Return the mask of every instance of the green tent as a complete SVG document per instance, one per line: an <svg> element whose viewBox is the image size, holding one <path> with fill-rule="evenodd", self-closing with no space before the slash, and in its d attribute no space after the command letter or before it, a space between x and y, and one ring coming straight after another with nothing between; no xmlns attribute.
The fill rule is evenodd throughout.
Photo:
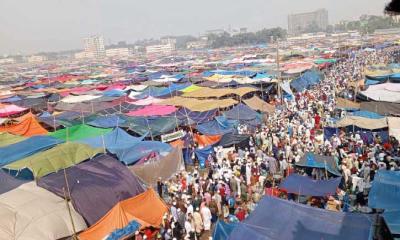
<svg viewBox="0 0 400 240"><path fill-rule="evenodd" d="M26 137L15 135L8 133L0 133L0 147L2 147L16 143L26 139Z"/></svg>
<svg viewBox="0 0 400 240"><path fill-rule="evenodd" d="M80 139L95 137L103 135L108 133L112 131L112 129L110 128L98 128L92 127L88 125L82 124L78 125L77 125L70 127L69 127L53 132L49 132L48 136L52 136L65 141L71 141L82 140Z"/></svg>
<svg viewBox="0 0 400 240"><path fill-rule="evenodd" d="M337 62L336 61L336 59L317 59L313 62L316 64L333 63Z"/></svg>
<svg viewBox="0 0 400 240"><path fill-rule="evenodd" d="M62 169L70 167L79 163L83 161L91 158L98 154L103 152L103 148L93 148L88 145L80 143L69 142L58 145L46 151L41 152L28 157L9 164L2 168L19 171L23 169L29 169L32 173L35 178L40 178L51 173L56 172Z"/></svg>

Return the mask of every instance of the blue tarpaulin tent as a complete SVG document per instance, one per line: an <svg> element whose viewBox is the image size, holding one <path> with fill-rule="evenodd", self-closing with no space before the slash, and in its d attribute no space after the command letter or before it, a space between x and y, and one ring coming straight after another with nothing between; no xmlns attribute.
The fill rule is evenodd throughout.
<svg viewBox="0 0 400 240"><path fill-rule="evenodd" d="M237 225L236 223L227 223L223 221L219 220L218 220L214 229L213 235L212 238L214 240L223 240L227 239L230 234Z"/></svg>
<svg viewBox="0 0 400 240"><path fill-rule="evenodd" d="M175 115L177 119L178 118L181 124L186 125L200 124L211 120L216 115L217 109L203 112L193 111L190 110L186 108L181 108L172 115L176 114Z"/></svg>
<svg viewBox="0 0 400 240"><path fill-rule="evenodd" d="M368 111L361 110L359 111L354 111L349 114L349 115L361 117L373 119L379 119L384 118L384 116L377 113Z"/></svg>
<svg viewBox="0 0 400 240"><path fill-rule="evenodd" d="M1 181L0 188L0 194L2 194L9 191L14 189L23 184L28 182L30 181L22 180L18 179L12 176L1 170L0 171L0 183Z"/></svg>
<svg viewBox="0 0 400 240"><path fill-rule="evenodd" d="M292 174L285 178L279 186L279 188L283 189L289 193L292 193L300 195L313 196L318 196L322 197L332 195L336 193L337 188L341 181L340 177L327 180L313 180L307 176L303 176L296 174Z"/></svg>
<svg viewBox="0 0 400 240"><path fill-rule="evenodd" d="M108 116L99 116L97 117L93 120L87 123L87 124L95 127L106 128L111 128L120 126L126 122L127 121L123 119L117 115L112 115Z"/></svg>
<svg viewBox="0 0 400 240"><path fill-rule="evenodd" d="M258 113L246 105L241 103L240 103L234 107L230 110L225 112L224 114L227 119L242 120L252 120L256 118Z"/></svg>
<svg viewBox="0 0 400 240"><path fill-rule="evenodd" d="M122 239L131 235L137 230L140 228L140 224L139 223L135 221L131 221L128 225L123 228L113 231L106 239L107 240L118 240Z"/></svg>
<svg viewBox="0 0 400 240"><path fill-rule="evenodd" d="M383 217L388 226L389 229L392 235L400 235L400 210L396 210L398 211L386 211L383 213Z"/></svg>
<svg viewBox="0 0 400 240"><path fill-rule="evenodd" d="M29 156L41 151L43 151L63 142L62 140L49 136L33 136L23 141L0 148L0 166L6 165L15 161Z"/></svg>
<svg viewBox="0 0 400 240"><path fill-rule="evenodd" d="M318 155L310 152L306 152L299 162L295 163L295 165L299 166L317 168L322 168L335 175L340 176L341 176L340 172L339 172L337 164L332 156L330 156Z"/></svg>
<svg viewBox="0 0 400 240"><path fill-rule="evenodd" d="M336 212L309 206L273 197L265 196L261 200L256 208L244 222L238 224L231 233L228 239L232 240L255 239L275 240L279 239L292 240L308 240L313 239L336 240L348 239L355 240L367 240L373 238L374 216L364 214Z"/></svg>
<svg viewBox="0 0 400 240"><path fill-rule="evenodd" d="M309 87L317 84L321 81L321 77L319 73L316 71L307 71L298 78L292 81L291 82L290 84L292 88L296 90L297 92L301 92L306 89L309 89Z"/></svg>
<svg viewBox="0 0 400 240"><path fill-rule="evenodd" d="M400 210L400 204L399 206L400 198L400 172L394 171L378 171L375 176L371 188L369 195L368 202L369 207L378 209L393 210Z"/></svg>
<svg viewBox="0 0 400 240"><path fill-rule="evenodd" d="M195 151L196 156L199 161L200 166L201 168L205 168L205 164L207 159L209 155L213 153L213 146L211 145L206 147L199 149L201 148L197 148Z"/></svg>
<svg viewBox="0 0 400 240"><path fill-rule="evenodd" d="M196 129L201 133L205 135L220 135L222 134L234 132L233 126L225 125L216 119L214 120L200 124L201 125L196 126Z"/></svg>

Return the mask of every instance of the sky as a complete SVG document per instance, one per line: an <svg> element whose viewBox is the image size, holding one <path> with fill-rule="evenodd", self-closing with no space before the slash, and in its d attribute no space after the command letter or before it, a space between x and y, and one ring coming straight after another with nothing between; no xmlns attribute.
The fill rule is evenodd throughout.
<svg viewBox="0 0 400 240"><path fill-rule="evenodd" d="M234 28L246 27L252 31L279 26L287 29L287 14L311 11L324 7L328 10L330 24L343 20L354 20L363 14L383 15L384 5L390 0L0 0L0 55L21 53L27 54L45 51L57 51L83 48L83 38L92 35L102 35L107 44L123 41L130 43L147 38L157 38L167 35L184 35L188 34L197 36L211 29L226 29L230 26Z"/></svg>

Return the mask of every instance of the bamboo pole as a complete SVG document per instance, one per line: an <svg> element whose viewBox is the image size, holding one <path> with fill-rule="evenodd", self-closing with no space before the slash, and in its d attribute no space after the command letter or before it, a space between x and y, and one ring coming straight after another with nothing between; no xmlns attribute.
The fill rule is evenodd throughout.
<svg viewBox="0 0 400 240"><path fill-rule="evenodd" d="M74 234L73 233L73 238L74 240L78 240L77 236L76 235L76 229L72 215L72 214L69 203L68 202L67 195L65 189L65 187L63 187L64 198L66 203L70 218ZM64 167L63 171L68 194L68 198L71 200L72 199L71 197L70 190L67 177L65 168Z"/></svg>

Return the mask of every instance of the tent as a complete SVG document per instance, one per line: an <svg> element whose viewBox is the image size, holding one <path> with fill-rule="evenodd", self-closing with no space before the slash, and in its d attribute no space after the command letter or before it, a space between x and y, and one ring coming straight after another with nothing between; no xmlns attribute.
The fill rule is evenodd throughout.
<svg viewBox="0 0 400 240"><path fill-rule="evenodd" d="M360 109L360 103L357 103L344 98L337 97L336 100L336 106L337 108L346 109Z"/></svg>
<svg viewBox="0 0 400 240"><path fill-rule="evenodd" d="M256 111L265 112L272 114L275 110L275 106L272 105L264 101L258 97L256 96L251 97L253 98L243 100L244 103L251 108Z"/></svg>
<svg viewBox="0 0 400 240"><path fill-rule="evenodd" d="M140 135L146 135L154 137L170 132L178 126L179 124L175 117L145 117L147 118L141 117L128 117L124 127L127 127L134 132Z"/></svg>
<svg viewBox="0 0 400 240"><path fill-rule="evenodd" d="M164 116L173 113L177 110L174 106L162 105L148 105L141 109L136 110L126 113L127 116L138 117L157 116Z"/></svg>
<svg viewBox="0 0 400 240"><path fill-rule="evenodd" d="M398 140L400 140L400 118L398 117L387 117L388 121L389 135L394 137ZM0 136L1 138L1 134Z"/></svg>
<svg viewBox="0 0 400 240"><path fill-rule="evenodd" d="M26 136L27 137L39 135L45 135L49 132L41 126L34 115L30 113L27 114L19 118L17 123L10 125L0 126L0 132L7 132L16 135Z"/></svg>
<svg viewBox="0 0 400 240"><path fill-rule="evenodd" d="M292 193L300 195L311 196L316 196L325 197L331 195L335 195L338 187L341 181L340 177L327 180L314 180L308 177L309 176L304 176L296 174L292 174L283 180L283 182L278 187L282 189L289 193Z"/></svg>
<svg viewBox="0 0 400 240"><path fill-rule="evenodd" d="M400 200L400 172L394 171L389 171L380 170L376 174L372 183L371 189L369 193L368 203L369 207L377 209L394 210L400 210L399 202Z"/></svg>
<svg viewBox="0 0 400 240"><path fill-rule="evenodd" d="M87 124L95 127L104 128L112 128L117 127L125 123L126 121L117 115L112 115L108 116L98 116L93 120L87 123Z"/></svg>
<svg viewBox="0 0 400 240"><path fill-rule="evenodd" d="M133 145L128 148L120 149L116 149L116 153L115 154L118 158L121 161L126 165L130 165L134 164L141 159L141 158L146 157L152 153L156 152L158 154L162 156L166 156L171 150L172 149L170 145L169 144L157 141L140 141Z"/></svg>
<svg viewBox="0 0 400 240"><path fill-rule="evenodd" d="M212 144L211 146L207 146L203 148L196 148L194 152L199 162L200 168L203 168L203 170L206 166L206 160L208 159L209 155L213 153L214 152Z"/></svg>
<svg viewBox="0 0 400 240"><path fill-rule="evenodd" d="M392 235L395 235L400 236L400 210L395 210L397 211L386 211L383 213L383 217Z"/></svg>
<svg viewBox="0 0 400 240"><path fill-rule="evenodd" d="M133 220L138 222L142 227L146 227L150 226L159 227L162 222L163 215L168 212L168 208L153 189L148 189L147 191L134 197L119 202L109 211L95 224L78 236L82 240L103 239L117 229L125 227Z"/></svg>
<svg viewBox="0 0 400 240"><path fill-rule="evenodd" d="M236 100L230 98L222 99L204 99L188 98L179 96L175 96L175 97L164 99L160 104L177 106L184 107L192 111L202 112L217 109L226 108L238 103Z"/></svg>
<svg viewBox="0 0 400 240"><path fill-rule="evenodd" d="M223 221L219 220L218 220L215 226L214 231L212 237L213 240L227 240L230 234L237 225L236 223L227 223Z"/></svg>
<svg viewBox="0 0 400 240"><path fill-rule="evenodd" d="M227 119L242 120L252 120L256 118L258 113L246 105L241 103L238 104L230 110L223 113Z"/></svg>
<svg viewBox="0 0 400 240"><path fill-rule="evenodd" d="M400 103L380 102L361 102L360 105L360 109L363 110L374 112L375 112L382 115L399 115L400 113Z"/></svg>
<svg viewBox="0 0 400 240"><path fill-rule="evenodd" d="M10 134L8 133L0 133L0 147L2 147L19 142L25 140L26 138L22 136Z"/></svg>
<svg viewBox="0 0 400 240"><path fill-rule="evenodd" d="M127 199L143 192L144 189L140 181L123 165L119 161L108 155L101 155L90 160L66 169L65 172L61 171L44 177L38 180L38 185L54 193L59 196L64 197L63 189L67 187L65 177L67 178L72 200L74 207L86 220L91 226L108 212L112 207L120 201Z"/></svg>
<svg viewBox="0 0 400 240"><path fill-rule="evenodd" d="M4 169L13 170L19 172L25 170L29 170L31 174L35 179L40 178L51 173L76 165L85 160L93 158L96 155L102 152L104 150L101 148L93 148L88 145L80 143L67 142L58 145L48 150L37 153L9 164L3 167Z"/></svg>
<svg viewBox="0 0 400 240"><path fill-rule="evenodd" d="M322 168L335 175L339 176L341 175L338 168L337 164L332 156L330 156L318 155L307 151L295 165L305 167L318 168Z"/></svg>
<svg viewBox="0 0 400 240"><path fill-rule="evenodd" d="M355 126L364 129L371 129L369 130L376 129L386 128L388 127L387 120L386 118L380 118L378 119L374 118L370 118L355 116L345 116L345 117L341 119L335 123L335 126L339 128L344 127L351 126Z"/></svg>
<svg viewBox="0 0 400 240"><path fill-rule="evenodd" d="M9 239L20 240L35 239L48 240L61 239L73 235L75 230L79 232L87 228L83 219L74 209L71 205L67 206L65 201L61 198L42 188L36 186L35 182L28 182L10 191L0 195L0 214L2 217L0 220L0 239ZM74 224L74 228L71 222L71 217Z"/></svg>
<svg viewBox="0 0 400 240"><path fill-rule="evenodd" d="M188 125L204 123L213 119L217 112L217 110L216 109L207 111L200 112L196 111L192 111L186 108L182 108L175 112L176 119L177 117L181 123L181 124Z"/></svg>
<svg viewBox="0 0 400 240"><path fill-rule="evenodd" d="M16 105L12 104L9 105L3 104L0 103L0 117L7 117L11 115L20 113L26 110L28 109L26 108L20 107Z"/></svg>
<svg viewBox="0 0 400 240"><path fill-rule="evenodd" d="M236 121L228 120L223 116L219 116L221 117L215 117L214 120L203 123L196 126L195 127L199 132L205 135L220 135L233 132L235 131L234 126L236 123Z"/></svg>
<svg viewBox="0 0 400 240"><path fill-rule="evenodd" d="M315 71L307 71L298 78L292 81L291 82L290 84L292 88L294 88L297 92L301 92L306 89L308 89L312 86L317 84L321 81L321 77L319 73Z"/></svg>
<svg viewBox="0 0 400 240"><path fill-rule="evenodd" d="M0 170L0 183L1 181L0 190L0 195L14 189L23 184L27 183L28 181L17 179L3 171Z"/></svg>
<svg viewBox="0 0 400 240"><path fill-rule="evenodd" d="M233 145L244 146L248 146L249 142L249 135L244 135L232 133L226 133L228 134L224 134L220 140L219 145L224 147L228 147Z"/></svg>
<svg viewBox="0 0 400 240"><path fill-rule="evenodd" d="M81 124L73 126L53 132L51 132L47 135L66 141L74 141L103 135L111 131L113 129L107 128L98 128L92 127L88 125L82 124Z"/></svg>
<svg viewBox="0 0 400 240"><path fill-rule="evenodd" d="M377 113L363 110L357 110L359 111L354 111L349 113L350 116L363 117L363 118L376 119L380 119L384 118L384 116Z"/></svg>
<svg viewBox="0 0 400 240"><path fill-rule="evenodd" d="M199 146L204 147L209 145L213 145L219 142L222 136L220 135L206 135L194 134L194 138L193 136L195 142L198 143Z"/></svg>
<svg viewBox="0 0 400 240"><path fill-rule="evenodd" d="M149 185L154 186L156 185L158 178L161 178L162 183L163 182L168 180L178 172L179 170L184 169L184 164L182 152L181 148L174 148L169 154L157 160L144 163L145 164L139 164L129 167L130 170L139 177L146 183Z"/></svg>
<svg viewBox="0 0 400 240"><path fill-rule="evenodd" d="M259 91L257 88L251 87L242 87L234 89L232 88L209 88L205 87L198 90L190 92L186 92L182 94L183 97L196 98L207 98L214 97L219 98L224 96L233 94L241 97L247 94L252 92Z"/></svg>
<svg viewBox="0 0 400 240"><path fill-rule="evenodd" d="M57 139L53 137L45 136L34 136L20 142L9 145L4 147L0 147L0 166L6 165L15 161L29 156L41 151L43 151L63 142L62 140Z"/></svg>
<svg viewBox="0 0 400 240"><path fill-rule="evenodd" d="M309 206L273 197L266 196L261 199L256 208L244 222L238 224L231 233L228 239L232 240L251 239L263 239L268 240L283 239L287 240L308 239L322 239L337 240L346 239L359 240L372 239L373 235L374 221L374 216L364 214L336 212Z"/></svg>

